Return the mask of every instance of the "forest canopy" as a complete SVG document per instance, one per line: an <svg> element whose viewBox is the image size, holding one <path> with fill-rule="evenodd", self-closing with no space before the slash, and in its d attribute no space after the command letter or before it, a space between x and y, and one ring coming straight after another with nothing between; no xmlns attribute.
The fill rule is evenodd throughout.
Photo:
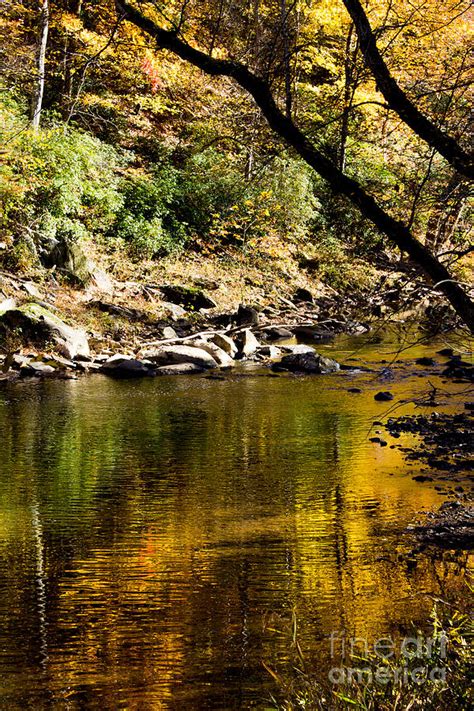
<svg viewBox="0 0 474 711"><path fill-rule="evenodd" d="M443 288L454 307L472 327L472 303L447 269L470 265L470 209L472 69L469 52L472 39L470 3L453 1L345 2L224 2L220 0L191 0L183 2L5 2L2 8L1 101L3 160L0 194L4 208L1 227L4 240L12 242L17 254L25 252L25 240L40 250L51 236L120 242L135 255L158 256L177 249L219 249L219 245L245 245L277 251L286 244L321 245L367 257L400 246Z"/></svg>

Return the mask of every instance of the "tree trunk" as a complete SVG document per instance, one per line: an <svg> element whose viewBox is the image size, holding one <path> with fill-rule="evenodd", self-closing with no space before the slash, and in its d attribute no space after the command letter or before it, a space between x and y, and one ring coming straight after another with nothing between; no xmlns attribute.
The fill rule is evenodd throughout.
<svg viewBox="0 0 474 711"><path fill-rule="evenodd" d="M178 37L175 31L165 30L124 1L115 0L120 15L154 38L159 49L167 49L212 76L225 76L233 79L252 96L272 129L294 149L303 160L328 182L334 192L345 196L401 250L405 252L421 267L448 299L456 312L474 334L474 304L468 295L433 254L415 238L406 226L389 215L359 183L346 175L312 144L291 118L285 115L278 106L267 82L250 71L245 65L229 60L216 59L194 48Z"/></svg>
<svg viewBox="0 0 474 711"><path fill-rule="evenodd" d="M43 102L45 79L45 64L47 44L49 28L49 0L42 0L42 6L40 20L40 29L37 56L37 74L36 89L33 103L32 114L32 126L34 131L37 132L39 128Z"/></svg>
<svg viewBox="0 0 474 711"><path fill-rule="evenodd" d="M473 156L465 152L453 138L441 130L423 114L417 108L403 91L392 76L377 46L375 36L362 6L359 0L343 0L344 4L354 23L364 58L376 81L377 87L381 92L389 105L408 126L426 142L443 156L457 171L470 178L474 178L474 169Z"/></svg>

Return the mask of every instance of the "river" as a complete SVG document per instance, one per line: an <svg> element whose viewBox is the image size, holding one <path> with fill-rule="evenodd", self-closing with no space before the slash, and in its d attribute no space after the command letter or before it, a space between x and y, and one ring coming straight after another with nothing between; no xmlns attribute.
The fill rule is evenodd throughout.
<svg viewBox="0 0 474 711"><path fill-rule="evenodd" d="M368 343L366 337L342 337L320 349L327 355L358 358L378 372L308 377L270 377L266 369L243 369L218 381L201 376L117 381L96 374L76 380L6 383L0 391L0 696L2 709L221 709L270 708L275 682L264 666L277 669L293 664L292 620L297 619L299 641L310 669L324 676L331 665L329 637L333 631L366 638L410 632L412 621L422 623L431 611L432 595L457 589L466 561L464 553L422 554L413 562L405 557L412 545L402 530L420 510L428 510L445 500L433 483L413 482L418 465L406 463L393 438L384 433L386 448L368 441L392 404L373 400L378 390L392 390L396 402L421 397L430 386L412 365L414 357L434 353L445 341L416 346L395 355L396 336ZM395 358L393 381L381 380L380 369ZM432 376L429 380L454 394L464 388ZM415 405L407 403L397 413L415 412ZM450 398L441 411L454 407L455 399ZM361 387L362 393L348 393L349 387Z"/></svg>

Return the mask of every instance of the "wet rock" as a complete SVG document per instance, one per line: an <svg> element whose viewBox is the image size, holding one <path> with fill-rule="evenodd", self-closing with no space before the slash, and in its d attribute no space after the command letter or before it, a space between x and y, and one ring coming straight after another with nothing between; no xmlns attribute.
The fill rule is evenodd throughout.
<svg viewBox="0 0 474 711"><path fill-rule="evenodd" d="M388 391L381 391L374 395L374 399L377 401L382 401L382 402L386 401L390 401L394 399L394 394Z"/></svg>
<svg viewBox="0 0 474 711"><path fill-rule="evenodd" d="M182 286L180 285L166 285L160 286L160 290L163 294L167 302L197 311L201 309L207 309L216 307L217 305L215 301L204 293L201 289Z"/></svg>
<svg viewBox="0 0 474 711"><path fill-rule="evenodd" d="M474 508L457 501L444 502L437 512L429 513L423 523L409 527L408 531L415 534L419 540L428 545L438 545L444 548L453 549L472 550L474 546Z"/></svg>
<svg viewBox="0 0 474 711"><path fill-rule="evenodd" d="M116 354L104 362L100 368L100 372L113 377L122 379L129 378L145 377L154 375L154 368L147 364L139 360L126 355Z"/></svg>
<svg viewBox="0 0 474 711"><path fill-rule="evenodd" d="M374 443L378 443L381 447L385 447L388 446L388 443L380 437L372 437L368 440Z"/></svg>
<svg viewBox="0 0 474 711"><path fill-rule="evenodd" d="M238 350L240 355L247 357L251 356L256 353L257 350L260 346L260 344L250 329L245 329L237 334L235 339L238 346Z"/></svg>
<svg viewBox="0 0 474 711"><path fill-rule="evenodd" d="M432 366L436 365L436 361L433 358L429 357L420 357L415 360L416 365L428 366Z"/></svg>
<svg viewBox="0 0 474 711"><path fill-rule="evenodd" d="M326 374L338 371L340 366L337 362L333 360L320 355L315 352L308 352L306 353L294 353L283 357L277 365L279 370L284 369L291 372L313 374Z"/></svg>
<svg viewBox="0 0 474 711"><path fill-rule="evenodd" d="M259 316L258 311L254 308L240 303L235 317L235 322L237 326L257 326L259 323Z"/></svg>
<svg viewBox="0 0 474 711"><path fill-rule="evenodd" d="M281 349L273 345L265 345L259 347L258 351L257 351L259 355L270 358L274 359L280 357L282 352Z"/></svg>
<svg viewBox="0 0 474 711"><path fill-rule="evenodd" d="M20 329L26 341L44 345L53 340L59 352L67 358L72 359L80 355L89 356L88 340L85 332L81 329L75 329L68 325L52 312L36 303L28 303L0 313L0 328L7 332L13 329Z"/></svg>
<svg viewBox="0 0 474 711"><path fill-rule="evenodd" d="M330 332L322 330L318 325L302 325L300 326L296 326L292 328L293 334L297 337L303 339L307 339L319 341L323 339L330 339L334 337L334 334Z"/></svg>
<svg viewBox="0 0 474 711"><path fill-rule="evenodd" d="M237 346L232 338L224 334L214 334L210 340L213 343L227 353L231 358L235 358L238 351Z"/></svg>
<svg viewBox="0 0 474 711"><path fill-rule="evenodd" d="M263 331L264 336L266 341L275 341L287 339L291 339L293 335L292 331L288 329L281 327L266 327Z"/></svg>
<svg viewBox="0 0 474 711"><path fill-rule="evenodd" d="M199 374L205 372L205 369L194 363L179 363L161 366L156 369L155 374L159 376L191 375L195 374Z"/></svg>
<svg viewBox="0 0 474 711"><path fill-rule="evenodd" d="M161 366L186 363L195 365L203 369L217 368L218 364L211 354L200 348L184 345L166 345L156 349L143 352L144 357Z"/></svg>

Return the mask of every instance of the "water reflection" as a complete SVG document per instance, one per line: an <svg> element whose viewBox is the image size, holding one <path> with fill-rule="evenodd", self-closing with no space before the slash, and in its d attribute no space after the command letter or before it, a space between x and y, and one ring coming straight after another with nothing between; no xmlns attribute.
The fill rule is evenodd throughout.
<svg viewBox="0 0 474 711"><path fill-rule="evenodd" d="M408 629L412 619L423 619L432 605L427 593L458 585L465 557L446 553L438 562L421 557L416 565L397 558L407 547L399 533L415 512L440 502L434 487L417 485L397 449L375 447L367 441L368 428L385 408L374 400L369 375L357 376L368 394L349 395L347 375L308 379L248 377L215 382L199 378L165 379L127 383L92 377L85 380L9 386L0 393L0 573L0 685L3 708L122 708L138 709L263 708L272 682L261 663L282 664L289 655L287 628L293 609L297 609L301 638L310 662L322 671L328 663L328 636L334 629L371 637ZM417 378L400 377L390 386L401 398L424 386Z"/></svg>

